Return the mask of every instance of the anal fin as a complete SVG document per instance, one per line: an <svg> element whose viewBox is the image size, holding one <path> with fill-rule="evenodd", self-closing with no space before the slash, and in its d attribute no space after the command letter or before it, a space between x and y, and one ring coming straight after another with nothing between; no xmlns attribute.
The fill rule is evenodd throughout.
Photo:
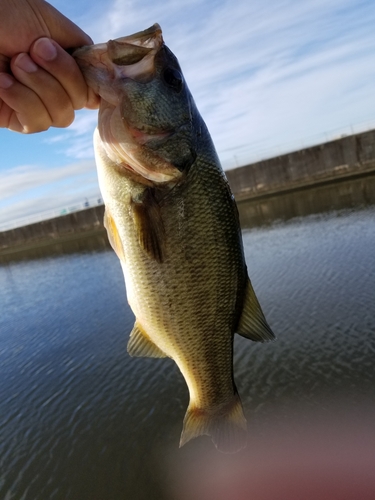
<svg viewBox="0 0 375 500"><path fill-rule="evenodd" d="M250 279L248 277L245 289L245 294L242 312L236 331L240 335L251 340L259 342L266 342L274 340L275 336L267 322L252 286Z"/></svg>
<svg viewBox="0 0 375 500"><path fill-rule="evenodd" d="M104 227L106 228L109 241L112 247L120 260L125 261L125 256L123 247L118 231L116 224L110 213L106 207L104 215Z"/></svg>
<svg viewBox="0 0 375 500"><path fill-rule="evenodd" d="M167 355L159 348L154 344L136 321L132 331L130 335L130 338L127 346L127 350L130 356L137 357L147 357L158 358L167 357Z"/></svg>

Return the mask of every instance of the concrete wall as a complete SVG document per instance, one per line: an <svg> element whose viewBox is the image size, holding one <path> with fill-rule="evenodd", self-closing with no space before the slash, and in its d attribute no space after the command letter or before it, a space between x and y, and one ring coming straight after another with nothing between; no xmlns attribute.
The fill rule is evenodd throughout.
<svg viewBox="0 0 375 500"><path fill-rule="evenodd" d="M237 201L265 196L346 178L375 171L375 130L346 137L270 159L225 172ZM103 222L104 206L99 206L38 223L0 233L0 253L10 251L14 248L35 246L39 244L52 243L62 239L73 239L79 235L97 231L103 230Z"/></svg>
<svg viewBox="0 0 375 500"><path fill-rule="evenodd" d="M0 250L0 265L27 260L27 261L34 260L44 259L48 257L74 254L76 253L80 254L84 252L99 252L111 249L105 229L104 228L94 233L78 233L74 236L66 238L50 239L40 241L28 246L22 245L10 247L7 249Z"/></svg>
<svg viewBox="0 0 375 500"><path fill-rule="evenodd" d="M103 224L104 206L98 206L55 218L6 231L0 233L0 250L20 246L32 246L42 241L51 241L51 243L62 238L73 238L77 235L87 234L103 229Z"/></svg>
<svg viewBox="0 0 375 500"><path fill-rule="evenodd" d="M368 172L375 170L375 130L346 137L340 139L262 161L242 167L227 171L226 175L237 200L294 189Z"/></svg>
<svg viewBox="0 0 375 500"><path fill-rule="evenodd" d="M333 210L338 211L346 209L353 209L375 206L375 174L349 179L336 183L325 183L306 189L286 192L272 196L265 196L260 198L241 200L238 205L241 227L242 229L258 227L271 224L277 221L284 221L296 217L302 217L314 214L326 213Z"/></svg>

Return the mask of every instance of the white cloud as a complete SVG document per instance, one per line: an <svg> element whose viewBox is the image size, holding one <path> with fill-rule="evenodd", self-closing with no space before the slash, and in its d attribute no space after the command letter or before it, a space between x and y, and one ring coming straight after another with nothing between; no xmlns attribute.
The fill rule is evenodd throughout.
<svg viewBox="0 0 375 500"><path fill-rule="evenodd" d="M207 21L207 29L195 30L187 53L182 44L180 60L195 99L210 130L221 158L232 157L231 166L236 166L233 153L227 154L228 150L241 152L241 163L257 159L258 153L264 156L278 154L279 146L301 147L302 141L314 136L316 142L326 140L326 132L363 121L372 112L375 119L375 107L371 97L375 89L375 41L372 28L375 17L375 8L369 15L353 10L353 2L340 1L332 2L273 2L263 7L255 2L240 5L226 4ZM199 50L192 49L197 42Z"/></svg>
<svg viewBox="0 0 375 500"><path fill-rule="evenodd" d="M73 123L69 126L69 131L73 132L73 134L77 136L81 136L86 134L90 134L92 136L97 124L98 119L96 110L81 110L76 113L76 117Z"/></svg>
<svg viewBox="0 0 375 500"><path fill-rule="evenodd" d="M22 216L31 217L38 213L63 208L75 203L82 203L86 198L99 197L99 191L95 166L93 162L87 160L66 165L59 168L44 168L33 165L26 165L2 172L2 181L0 185L0 228L4 229L11 221Z"/></svg>
<svg viewBox="0 0 375 500"><path fill-rule="evenodd" d="M95 206L101 198L95 186L86 186L84 192L67 191L59 194L57 190L50 190L50 192L30 199L22 199L14 203L4 212L0 213L0 231L4 231L12 228L30 224L38 221L53 218L57 216L84 208L84 204L87 200L91 206Z"/></svg>
<svg viewBox="0 0 375 500"><path fill-rule="evenodd" d="M20 166L10 170L2 172L2 179L0 185L0 204L3 205L5 200L11 196L13 197L22 195L28 192L46 185L50 185L59 182L68 180L74 183L74 179L83 176L92 176L96 175L95 164L91 161L84 161L66 165L59 168L44 168L33 165Z"/></svg>
<svg viewBox="0 0 375 500"><path fill-rule="evenodd" d="M303 139L320 134L323 141L325 132L363 120L371 111L366 101L374 90L375 44L373 33L375 10L366 4L358 5L351 0L307 0L303 2L292 0L262 2L258 0L233 2L228 0L220 2L172 0L161 3L114 0L111 6L107 4L100 19L92 22L90 30L96 34L95 41L102 41L143 29L157 20L162 26L165 40L177 56L202 115L209 127L220 155L225 158L227 150L243 149L248 144L248 162L256 144L262 144L261 151L268 147L271 155L277 145L295 142L300 145ZM347 113L341 109L345 101ZM363 81L369 82L364 89Z"/></svg>
<svg viewBox="0 0 375 500"><path fill-rule="evenodd" d="M363 122L375 125L375 39L374 35L375 15L375 4L369 1L359 2L352 0L271 0L267 2L259 0L216 0L114 0L107 2L92 2L79 19L81 25L97 43L145 29L156 21L162 25L165 42L178 57L190 88L225 166L230 167L247 162L331 138L330 133L339 134L341 128L350 133L350 124L355 127ZM61 157L77 160L76 167L81 169L86 163L80 160L93 158L92 135L97 119L96 111L81 111L70 128L48 139ZM50 175L59 176L40 169L28 176L26 166L14 171L15 182L3 174L0 189L0 198L28 195L27 187L45 185ZM61 179L76 178L72 164L61 170Z"/></svg>
<svg viewBox="0 0 375 500"><path fill-rule="evenodd" d="M69 128L62 130L60 134L44 139L45 143L56 145L56 153L72 158L80 160L94 158L93 137L93 133L96 127L98 119L97 116L97 111L80 110L76 114L75 120Z"/></svg>

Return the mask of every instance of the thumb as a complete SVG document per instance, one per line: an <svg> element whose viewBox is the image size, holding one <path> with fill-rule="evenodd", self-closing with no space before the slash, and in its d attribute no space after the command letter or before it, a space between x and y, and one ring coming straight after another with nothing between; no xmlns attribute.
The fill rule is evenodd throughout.
<svg viewBox="0 0 375 500"><path fill-rule="evenodd" d="M91 38L80 28L51 5L48 3L43 1L38 5L40 14L42 15L44 23L47 27L51 38L55 40L59 45L65 49L79 47L83 45L91 45L93 42Z"/></svg>

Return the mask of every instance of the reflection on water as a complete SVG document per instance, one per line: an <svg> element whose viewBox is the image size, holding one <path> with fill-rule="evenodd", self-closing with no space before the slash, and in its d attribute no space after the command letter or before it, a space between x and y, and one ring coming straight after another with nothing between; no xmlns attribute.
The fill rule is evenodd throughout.
<svg viewBox="0 0 375 500"><path fill-rule="evenodd" d="M131 359L126 353L126 343L135 318L127 306L122 273L117 258L100 238L98 248L93 239L77 246L57 247L43 258L8 262L0 267L0 498L73 500L164 499L188 498L181 493L184 484L196 478L197 453L209 449L215 455L210 442L204 438L191 442L181 450L177 448L188 397L184 381L171 359ZM375 380L375 208L368 186L372 179L355 180L351 188L347 183L322 189L261 201L270 205L256 214L253 202L245 217L244 243L247 265L260 301L272 328L278 336L277 342L261 346L236 336L234 374L249 422L249 451L271 443L265 434L268 422L296 428L295 407L302 404L304 410L297 415L303 426L309 424L309 412L325 412L331 422L341 420L343 413L362 407L363 399L373 399ZM215 458L204 465L210 469L210 484L236 471L235 458L227 457L225 466ZM277 461L273 462L267 480L277 471ZM339 410L332 403L339 394L341 400ZM226 500L232 499L223 486L220 490ZM359 410L356 421L360 428L362 416Z"/></svg>
<svg viewBox="0 0 375 500"><path fill-rule="evenodd" d="M369 206L375 204L375 176L369 176L349 181L345 181L334 184L328 184L317 187L251 201L243 201L238 204L242 228L250 228L272 223L276 220L288 220L294 217L323 213L329 211L356 207L356 208Z"/></svg>
<svg viewBox="0 0 375 500"><path fill-rule="evenodd" d="M357 208L370 206L375 204L375 176L368 176L350 181L346 181L280 195L253 200L243 201L238 204L241 225L242 229L253 228L274 223L275 221L288 220L295 217L309 215L350 208ZM107 250L111 248L105 230L101 229L97 233L72 239L55 241L47 245L25 249L18 250L12 253L0 255L0 264L25 260L39 259L56 255L66 255L75 253Z"/></svg>
<svg viewBox="0 0 375 500"><path fill-rule="evenodd" d="M84 235L69 239L53 240L49 243L45 242L40 246L34 246L31 248L19 248L12 252L11 250L0 255L0 264L25 260L43 259L47 257L61 255L67 255L75 253L98 251L109 250L110 246L105 230L103 229L95 233L88 236Z"/></svg>

